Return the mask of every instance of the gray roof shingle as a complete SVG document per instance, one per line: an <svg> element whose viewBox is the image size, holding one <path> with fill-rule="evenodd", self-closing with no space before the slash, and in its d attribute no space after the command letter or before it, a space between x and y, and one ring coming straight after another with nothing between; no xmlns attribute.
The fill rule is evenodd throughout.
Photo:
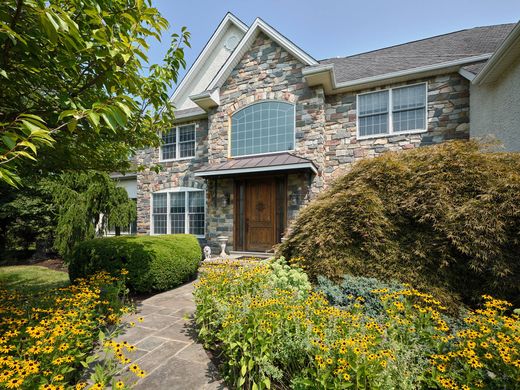
<svg viewBox="0 0 520 390"><path fill-rule="evenodd" d="M344 82L430 65L494 52L508 35L515 25L515 23L472 28L381 49L342 58L321 59L320 64L333 64L337 83Z"/></svg>

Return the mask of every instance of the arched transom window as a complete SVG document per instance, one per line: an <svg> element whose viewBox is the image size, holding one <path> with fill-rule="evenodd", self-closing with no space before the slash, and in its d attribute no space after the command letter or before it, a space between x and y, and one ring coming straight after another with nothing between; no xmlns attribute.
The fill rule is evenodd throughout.
<svg viewBox="0 0 520 390"><path fill-rule="evenodd" d="M246 107L233 114L231 126L230 155L234 157L239 156L285 151L294 149L295 137L295 116L294 105L288 103L276 101L263 101Z"/></svg>

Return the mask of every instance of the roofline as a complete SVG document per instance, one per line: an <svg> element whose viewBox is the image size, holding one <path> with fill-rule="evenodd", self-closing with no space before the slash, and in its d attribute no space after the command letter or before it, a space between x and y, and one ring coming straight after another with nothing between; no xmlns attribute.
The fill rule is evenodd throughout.
<svg viewBox="0 0 520 390"><path fill-rule="evenodd" d="M194 172L194 176L196 177L219 176L237 174L254 173L265 172L278 171L289 170L304 169L308 169L312 170L314 174L318 174L318 170L312 162L303 163L269 166L260 167L242 168L203 171L199 172Z"/></svg>
<svg viewBox="0 0 520 390"><path fill-rule="evenodd" d="M330 93L336 93L349 91L381 85L383 83L403 81L411 78L444 72L451 68L455 71L458 71L460 66L489 59L493 53L488 53L477 56L466 57L461 59L443 62L435 64L392 72L339 83L336 83L334 68L333 64L327 64L316 67L304 68L303 74L310 86L318 85L318 80L313 84L310 80L313 76L317 78L318 76L322 77L324 74L328 74L329 80L324 80L323 84L325 92Z"/></svg>
<svg viewBox="0 0 520 390"><path fill-rule="evenodd" d="M483 28L488 28L513 24L516 23L500 23L502 24L479 26L471 27L459 30L436 35L423 38L417 39L410 41L396 44L381 48L366 51L346 56L341 56L322 59L318 61L321 63L324 61L331 61L339 59L344 59L353 58L358 56L376 52L397 47L428 40L436 38L443 37L448 35L462 33L460 32Z"/></svg>
<svg viewBox="0 0 520 390"><path fill-rule="evenodd" d="M195 70L202 61L202 60L212 48L212 47L220 33L225 29L229 22L231 22L235 25L241 30L242 30L245 34L249 27L233 14L231 12L227 12L204 47L197 57L195 61L191 66L188 71L183 78L174 91L169 100L171 102L175 99L183 88L185 84L189 83L193 77Z"/></svg>
<svg viewBox="0 0 520 390"><path fill-rule="evenodd" d="M472 81L472 84L479 85L489 82L495 81L500 74L503 67L508 65L503 63L504 60L510 60L516 58L520 55L520 21L519 21L482 69ZM514 55L515 51L518 52L516 56Z"/></svg>
<svg viewBox="0 0 520 390"><path fill-rule="evenodd" d="M210 83L207 89L212 90L223 82L233 68L237 64L247 48L252 44L257 32L261 31L267 35L282 47L287 50L300 61L307 65L316 65L319 63L315 59L297 46L260 18L256 18L233 52L228 58L217 74Z"/></svg>

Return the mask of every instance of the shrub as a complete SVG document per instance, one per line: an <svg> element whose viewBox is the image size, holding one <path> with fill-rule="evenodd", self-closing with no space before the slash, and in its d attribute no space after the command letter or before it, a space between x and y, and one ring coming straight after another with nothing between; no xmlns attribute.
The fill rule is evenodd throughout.
<svg viewBox="0 0 520 390"><path fill-rule="evenodd" d="M282 257L275 259L265 260L264 264L268 265L271 271L269 274L268 281L269 286L273 289L279 289L293 291L299 294L304 294L309 292L312 287L305 272L301 268L294 266L290 266L284 258Z"/></svg>
<svg viewBox="0 0 520 390"><path fill-rule="evenodd" d="M388 280L394 279L434 293L446 302L459 298L469 304L475 304L474 300L486 292L512 301L520 298L520 263L517 258L520 251L520 153L487 153L480 150L477 143L459 141L397 153L388 153L378 158L361 160L349 173L338 179L324 192L299 213L285 242L280 245L278 254L286 257L303 256L306 270L314 281L320 273L337 281L345 274Z"/></svg>
<svg viewBox="0 0 520 390"><path fill-rule="evenodd" d="M332 305L342 308L348 308L352 305L362 303L364 308L364 313L371 316L376 316L383 313L384 309L378 294L373 291L376 290L387 289L388 291L395 292L405 289L405 286L396 282L388 283L382 282L374 278L357 277L350 275L344 275L341 284L337 284L330 280L322 276L318 276L318 285L317 290L323 292Z"/></svg>
<svg viewBox="0 0 520 390"><path fill-rule="evenodd" d="M195 236L181 234L178 235L98 238L80 243L73 252L69 266L69 273L71 280L89 275L101 270L116 272L124 268L128 270L128 287L137 292L164 291L177 286L187 281L195 275L202 256L200 246Z"/></svg>
<svg viewBox="0 0 520 390"><path fill-rule="evenodd" d="M199 326L199 335L206 347L218 348L223 360L226 379L233 388L254 389L276 388L315 389L393 389L443 388L450 389L483 388L515 388L520 370L520 315L507 316L503 314L509 303L485 297L485 308L471 313L463 320L467 324L464 329L453 332L443 318L444 307L433 296L410 289L391 292L387 289L374 290L384 308L383 317L374 318L366 314L361 303L344 309L331 306L321 293L304 291L301 295L292 290L273 289L270 282L273 272L267 264L238 267L225 263L204 271L195 289L196 319Z"/></svg>

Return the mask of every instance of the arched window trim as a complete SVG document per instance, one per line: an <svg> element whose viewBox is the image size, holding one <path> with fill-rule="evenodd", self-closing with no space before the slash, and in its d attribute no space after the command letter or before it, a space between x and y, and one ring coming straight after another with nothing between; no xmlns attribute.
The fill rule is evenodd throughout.
<svg viewBox="0 0 520 390"><path fill-rule="evenodd" d="M241 107L229 115L228 134L228 158L234 158L250 156L268 155L277 153L290 152L294 151L296 147L296 104L288 101L277 99L266 99L262 100L258 100ZM232 155L231 144L232 146L232 131L233 117L237 114L246 109L257 104L258 104L267 102L277 102L287 104L292 106L293 114L292 118L293 122L293 132L292 149L283 150L258 153L247 154L237 155Z"/></svg>

